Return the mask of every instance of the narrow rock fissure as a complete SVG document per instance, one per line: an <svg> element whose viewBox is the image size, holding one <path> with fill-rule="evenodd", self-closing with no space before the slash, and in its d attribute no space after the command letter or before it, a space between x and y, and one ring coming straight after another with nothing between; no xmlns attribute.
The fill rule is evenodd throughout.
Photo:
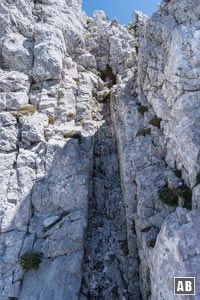
<svg viewBox="0 0 200 300"><path fill-rule="evenodd" d="M83 281L80 299L103 300L133 299L131 293L129 278L130 278L129 265L129 256L127 240L126 223L125 209L122 197L122 193L120 180L119 165L115 137L113 131L110 113L109 101L97 105L101 107L99 113L99 119L96 124L98 128L94 137L94 161L92 183L92 190L89 202L89 210L87 235L85 247L85 261L83 267Z"/></svg>

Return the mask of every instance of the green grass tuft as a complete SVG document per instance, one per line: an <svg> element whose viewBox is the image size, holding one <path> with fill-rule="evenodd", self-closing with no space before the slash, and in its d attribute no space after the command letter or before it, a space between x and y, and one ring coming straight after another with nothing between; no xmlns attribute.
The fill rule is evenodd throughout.
<svg viewBox="0 0 200 300"><path fill-rule="evenodd" d="M63 137L66 138L71 138L78 139L80 143L81 141L81 134L77 132L72 132L74 131L70 132L67 132L63 133Z"/></svg>
<svg viewBox="0 0 200 300"><path fill-rule="evenodd" d="M19 262L20 264L23 269L28 270L38 269L39 265L41 261L40 255L37 253L26 253L19 258Z"/></svg>
<svg viewBox="0 0 200 300"><path fill-rule="evenodd" d="M10 113L17 118L18 117L24 116L32 114L34 114L37 110L35 107L30 105L31 106L26 106L22 107L17 111Z"/></svg>
<svg viewBox="0 0 200 300"><path fill-rule="evenodd" d="M49 114L48 119L49 124L54 125L55 123L55 117L51 115L50 116Z"/></svg>
<svg viewBox="0 0 200 300"><path fill-rule="evenodd" d="M159 199L165 204L169 205L170 206L178 206L178 196L176 190L172 189L169 188L169 187L165 187L161 189L158 192Z"/></svg>
<svg viewBox="0 0 200 300"><path fill-rule="evenodd" d="M110 97L111 93L106 91L105 91L103 95L103 102L105 102L110 99Z"/></svg>
<svg viewBox="0 0 200 300"><path fill-rule="evenodd" d="M144 106L139 106L141 107L137 107L139 108L137 109L139 113L143 115L144 117L145 112L148 112L148 107Z"/></svg>
<svg viewBox="0 0 200 300"><path fill-rule="evenodd" d="M173 171L176 176L176 177L181 178L182 178L182 171L177 169L173 170Z"/></svg>
<svg viewBox="0 0 200 300"><path fill-rule="evenodd" d="M188 188L186 186L182 186L177 189L170 189L169 187L165 187L159 190L158 193L160 199L163 203L168 205L171 206L178 206L178 197L182 198L184 200L184 204L183 207L189 209L193 208L192 207L192 191Z"/></svg>
<svg viewBox="0 0 200 300"><path fill-rule="evenodd" d="M151 119L149 122L149 124L154 126L160 129L160 125L162 120L161 118L156 118L158 117Z"/></svg>
<svg viewBox="0 0 200 300"><path fill-rule="evenodd" d="M25 114L31 114L36 112L36 108L33 106L25 106L23 107L18 111Z"/></svg>
<svg viewBox="0 0 200 300"><path fill-rule="evenodd" d="M149 240L147 244L149 248L154 248L156 243L156 239L154 238L153 238Z"/></svg>

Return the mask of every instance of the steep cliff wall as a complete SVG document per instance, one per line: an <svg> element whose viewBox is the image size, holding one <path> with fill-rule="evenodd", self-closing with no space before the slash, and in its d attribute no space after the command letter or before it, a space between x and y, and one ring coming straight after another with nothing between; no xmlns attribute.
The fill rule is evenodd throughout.
<svg viewBox="0 0 200 300"><path fill-rule="evenodd" d="M156 116L162 119L161 124L161 129L163 136L162 147L164 151L163 156L169 170L173 170L183 180L179 187L176 191L179 197L178 206L193 209L191 213L184 209L178 208L175 213L170 215L164 223L158 237L154 250L150 259L152 299L172 299L173 276L182 276L181 274L188 276L197 276L197 290L194 299L198 299L200 295L199 284L199 267L194 267L199 264L199 253L198 246L199 234L198 230L199 212L195 209L199 209L199 151L200 147L199 138L199 88L200 84L199 77L199 23L200 7L198 1L172 1L164 1L160 4L159 11L148 20L145 27L144 38L141 43L141 50L139 55L138 74L139 98L147 100L152 107ZM167 182L165 177L165 183L171 188L175 187L170 177ZM187 185L185 192L179 190L185 189ZM185 295L179 298L184 299Z"/></svg>
<svg viewBox="0 0 200 300"><path fill-rule="evenodd" d="M0 195L1 207L1 268L0 299L78 299L81 282L81 267L83 255L84 232L87 222L87 209L93 150L92 145L93 128L89 121L92 119L91 98L92 83L88 76L88 80L81 79L83 83L79 88L79 75L76 64L71 57L82 53L84 29L83 25L85 18L81 11L81 3L77 1L35 1L23 0L14 2L5 0L0 3L1 21L1 44L0 115L1 131L0 135L1 179L1 191ZM39 253L43 256L39 270L26 272L21 267L18 261L21 256L27 252ZM83 116L85 120L84 126L78 120Z"/></svg>
<svg viewBox="0 0 200 300"><path fill-rule="evenodd" d="M199 265L199 174L200 170L199 157L199 25L200 7L197 0L164 0L155 14L149 19L141 13L135 13L129 26L120 26L116 20L109 21L103 11L96 11L90 19L81 10L82 1L56 0L2 0L0 4L0 164L0 205L0 300L48 300L88 300L169 300L173 299L173 276L198 276L200 272ZM28 270L20 265L20 258L27 253L37 253L41 260L38 269ZM197 279L196 299L200 298L200 284Z"/></svg>

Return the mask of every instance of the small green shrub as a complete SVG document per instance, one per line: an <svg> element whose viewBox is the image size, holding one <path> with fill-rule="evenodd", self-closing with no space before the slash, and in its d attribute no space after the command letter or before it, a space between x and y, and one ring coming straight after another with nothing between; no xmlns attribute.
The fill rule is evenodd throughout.
<svg viewBox="0 0 200 300"><path fill-rule="evenodd" d="M151 239L147 242L147 246L150 248L154 248L156 243L156 239L154 238Z"/></svg>
<svg viewBox="0 0 200 300"><path fill-rule="evenodd" d="M145 106L139 106L141 107L137 107L139 108L137 109L139 113L143 115L144 117L144 113L147 112L148 112L148 108Z"/></svg>
<svg viewBox="0 0 200 300"><path fill-rule="evenodd" d="M70 138L79 139L77 140L81 141L81 134L77 132L72 132L74 131L70 132L63 133L63 137L66 138Z"/></svg>
<svg viewBox="0 0 200 300"><path fill-rule="evenodd" d="M161 188L158 192L159 199L165 204L169 205L170 206L177 206L178 204L178 198L177 191L173 189L171 189L168 187L163 187L165 188Z"/></svg>
<svg viewBox="0 0 200 300"><path fill-rule="evenodd" d="M26 270L38 269L39 265L41 261L40 255L37 253L27 253L23 255L19 258L19 262L22 268Z"/></svg>
<svg viewBox="0 0 200 300"><path fill-rule="evenodd" d="M151 133L151 129L149 128L146 128L139 130L136 135L136 137L140 136L144 136L152 134Z"/></svg>
<svg viewBox="0 0 200 300"><path fill-rule="evenodd" d="M176 176L176 177L181 178L182 178L182 171L180 170L175 169L174 171L173 169L173 171Z"/></svg>
<svg viewBox="0 0 200 300"><path fill-rule="evenodd" d="M55 123L55 117L51 115L50 116L49 114L48 119L49 124L54 125Z"/></svg>
<svg viewBox="0 0 200 300"><path fill-rule="evenodd" d="M177 206L178 204L178 197L182 198L184 200L184 204L183 207L189 209L191 209L192 205L192 191L188 188L185 186L183 186L177 189L170 189L169 187L165 187L159 190L158 194L161 201L166 204L170 206Z"/></svg>
<svg viewBox="0 0 200 300"><path fill-rule="evenodd" d="M162 120L163 119L159 118L155 117L157 118L152 118L149 122L149 124L154 126L160 129L160 125Z"/></svg>
<svg viewBox="0 0 200 300"><path fill-rule="evenodd" d="M103 95L103 102L105 102L110 99L110 97L111 93L106 91L105 91Z"/></svg>

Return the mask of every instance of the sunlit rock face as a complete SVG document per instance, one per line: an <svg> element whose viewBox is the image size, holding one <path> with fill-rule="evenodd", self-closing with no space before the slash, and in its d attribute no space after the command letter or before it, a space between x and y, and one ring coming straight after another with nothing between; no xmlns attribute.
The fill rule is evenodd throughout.
<svg viewBox="0 0 200 300"><path fill-rule="evenodd" d="M197 0L163 0L156 13L149 19L141 12L135 12L129 25L121 26L116 19L109 21L104 11L95 11L90 18L82 11L80 0L2 0L0 6L0 184L0 300L169 300L173 299L173 276L199 276L199 206L200 163L199 159L200 141L199 119L200 115L199 23L200 7ZM35 253L41 259L37 266L30 260L22 265L23 254ZM197 281L195 300L200 298L200 285Z"/></svg>

